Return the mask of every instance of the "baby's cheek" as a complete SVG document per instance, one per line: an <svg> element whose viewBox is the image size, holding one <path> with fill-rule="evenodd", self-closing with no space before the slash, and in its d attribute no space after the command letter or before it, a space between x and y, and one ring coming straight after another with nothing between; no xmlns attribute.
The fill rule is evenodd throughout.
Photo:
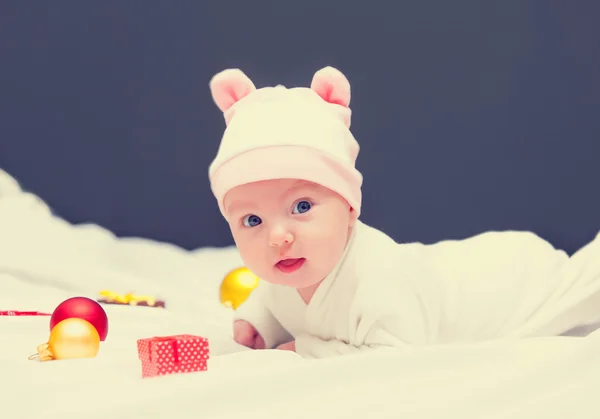
<svg viewBox="0 0 600 419"><path fill-rule="evenodd" d="M311 223L309 234L316 241L322 242L324 241L329 242L329 246L337 242L344 241L347 235L348 228L348 224L344 222L344 220L332 218L327 218L323 220L319 220L319 222Z"/></svg>
<svg viewBox="0 0 600 419"><path fill-rule="evenodd" d="M237 240L236 241L236 245L241 255L244 259L253 259L255 254L257 253L256 248L257 250L257 246L252 244L252 242L247 240L239 239Z"/></svg>
<svg viewBox="0 0 600 419"><path fill-rule="evenodd" d="M332 221L328 226L322 226L312 235L311 246L313 254L318 256L322 265L328 268L331 263L335 264L343 254L348 237L348 227L339 222Z"/></svg>
<svg viewBox="0 0 600 419"><path fill-rule="evenodd" d="M251 240L238 239L236 241L236 245L245 265L249 268L253 270L259 270L263 269L265 253L264 255L264 247L255 241Z"/></svg>

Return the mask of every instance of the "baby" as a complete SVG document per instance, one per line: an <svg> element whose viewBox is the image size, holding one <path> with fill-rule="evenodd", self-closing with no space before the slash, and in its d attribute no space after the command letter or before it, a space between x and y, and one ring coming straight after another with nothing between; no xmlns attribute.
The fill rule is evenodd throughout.
<svg viewBox="0 0 600 419"><path fill-rule="evenodd" d="M360 148L350 129L350 85L344 74L329 66L315 73L310 88L267 87L257 90L251 80L238 69L228 69L216 75L209 83L213 99L225 116L226 128L218 152L209 169L211 188L246 266L263 280L234 316L234 338L238 343L258 350L275 348L295 351L306 358L320 358L383 348L407 348L424 345L561 334L577 326L597 321L600 304L600 239L594 241L571 258L532 233L490 232L459 241L446 241L431 245L397 243L385 234L360 221L362 176L354 166Z"/></svg>

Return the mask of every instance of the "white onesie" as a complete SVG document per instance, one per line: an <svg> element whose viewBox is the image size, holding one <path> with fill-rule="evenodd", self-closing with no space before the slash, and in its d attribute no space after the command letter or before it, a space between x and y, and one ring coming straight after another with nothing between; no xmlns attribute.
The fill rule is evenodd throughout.
<svg viewBox="0 0 600 419"><path fill-rule="evenodd" d="M571 257L534 234L526 232L488 232L463 240L450 240L431 245L397 243L380 231L359 221L354 229L343 258L319 287L308 305L294 288L269 284L263 281L236 313L235 318L251 322L263 337L268 348L296 339L296 353L308 358L321 358L376 348L480 341L494 339L558 335L578 326L591 324L600 320L600 236Z"/></svg>

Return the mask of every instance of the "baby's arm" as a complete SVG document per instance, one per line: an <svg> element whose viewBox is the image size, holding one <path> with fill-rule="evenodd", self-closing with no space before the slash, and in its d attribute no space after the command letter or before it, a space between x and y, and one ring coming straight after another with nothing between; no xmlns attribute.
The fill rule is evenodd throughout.
<svg viewBox="0 0 600 419"><path fill-rule="evenodd" d="M428 290L430 282L426 281L419 283L414 280L414 276L401 278L397 275L376 276L385 272L374 272L369 281L359 288L350 310L348 327L351 331L350 342L333 339L324 339L310 335L301 335L296 337L296 352L306 358L323 358L382 349L407 349L411 347L424 345L435 339L440 312L439 307L440 293L436 289Z"/></svg>
<svg viewBox="0 0 600 419"><path fill-rule="evenodd" d="M460 340L479 341L491 339L557 335L565 332L571 328L591 321L600 314L600 270L600 239L587 246L571 258L532 232L503 232L488 232L465 240L442 242L426 249L426 262L445 285L445 309L442 329L444 339L455 341Z"/></svg>
<svg viewBox="0 0 600 419"><path fill-rule="evenodd" d="M533 260L528 263L529 271L535 273L540 269L545 276L530 274L531 289L529 305L533 314L511 333L512 337L547 336L562 334L572 329L600 322L600 233L597 237L570 257L563 252L556 250L546 242L546 251L547 257L543 260ZM545 296L543 302L534 307L535 299L530 298L537 294Z"/></svg>
<svg viewBox="0 0 600 419"><path fill-rule="evenodd" d="M388 316L383 316L376 322L368 327L368 331L363 342L359 344L354 344L335 339L322 339L318 337L306 334L301 335L296 338L294 351L305 358L327 358L342 355L385 349L406 349L410 347L408 343L402 339L402 333L398 333L397 327L399 322L399 317L392 314Z"/></svg>
<svg viewBox="0 0 600 419"><path fill-rule="evenodd" d="M373 270L372 275L357 292L357 299L352 308L350 328L357 332L352 344L336 340L326 340L313 336L299 336L296 340L296 351L303 356L320 358L386 347L404 348L419 345L482 341L496 339L559 335L575 327L600 321L600 234L591 242L571 257L531 233L511 232L501 233L491 232L460 241L448 241L429 246L415 246L415 258L408 260L399 258L397 263L388 263L385 270Z"/></svg>
<svg viewBox="0 0 600 419"><path fill-rule="evenodd" d="M251 324L263 338L266 349L272 349L278 345L293 340L292 336L285 330L273 315L270 309L270 301L271 297L270 292L269 285L262 280L258 287L252 292L248 298L236 311L234 317L234 321L243 320Z"/></svg>

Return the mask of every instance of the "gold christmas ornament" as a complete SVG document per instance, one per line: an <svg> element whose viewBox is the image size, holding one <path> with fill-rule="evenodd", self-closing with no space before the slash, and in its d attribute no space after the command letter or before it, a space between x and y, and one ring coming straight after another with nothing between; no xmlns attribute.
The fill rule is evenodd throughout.
<svg viewBox="0 0 600 419"><path fill-rule="evenodd" d="M94 326L86 320L74 317L66 319L60 322L52 329L48 342L38 346L36 354L30 356L28 359L32 360L37 358L41 361L82 358L92 358L96 356L99 350L100 342L99 334Z"/></svg>
<svg viewBox="0 0 600 419"><path fill-rule="evenodd" d="M222 282L220 289L220 300L223 305L236 311L238 307L246 301L252 291L258 286L260 279L247 268L245 267L241 267L231 271L227 274Z"/></svg>

